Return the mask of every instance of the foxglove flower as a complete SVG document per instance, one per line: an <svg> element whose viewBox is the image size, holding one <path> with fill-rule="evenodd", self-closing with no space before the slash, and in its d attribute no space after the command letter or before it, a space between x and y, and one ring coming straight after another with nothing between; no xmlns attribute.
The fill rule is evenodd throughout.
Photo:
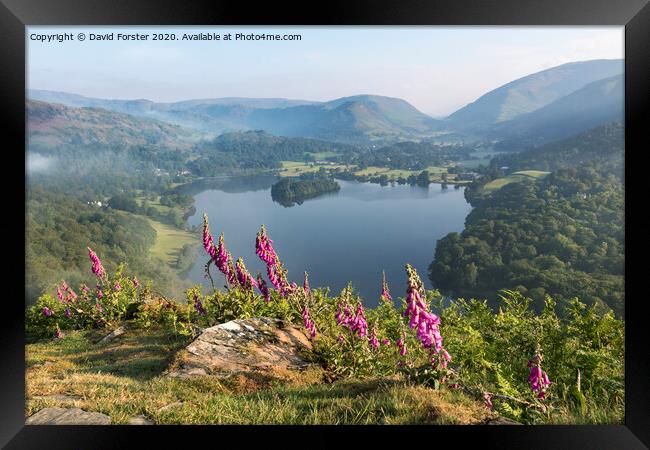
<svg viewBox="0 0 650 450"><path fill-rule="evenodd" d="M235 267L237 276L237 280L240 286L245 289L250 289L254 287L258 287L257 282L250 274L247 270L243 260L240 256L237 261Z"/></svg>
<svg viewBox="0 0 650 450"><path fill-rule="evenodd" d="M272 266L276 264L277 259L277 255L272 245L272 240L268 238L264 225L262 225L260 230L257 234L256 241L256 253L268 266Z"/></svg>
<svg viewBox="0 0 650 450"><path fill-rule="evenodd" d="M269 279L271 283L278 291L282 291L282 284L279 276L276 270L276 266L274 265L268 265L267 268L267 274Z"/></svg>
<svg viewBox="0 0 650 450"><path fill-rule="evenodd" d="M308 274L305 270L304 275L303 290L306 296L310 294L310 288L308 278Z"/></svg>
<svg viewBox="0 0 650 450"><path fill-rule="evenodd" d="M90 247L87 247L92 264L92 271L98 278L102 279L105 275L105 271L101 262L98 257L92 250Z"/></svg>
<svg viewBox="0 0 650 450"><path fill-rule="evenodd" d="M71 317L71 310L68 308L67 308L64 313L64 316L68 318Z"/></svg>
<svg viewBox="0 0 650 450"><path fill-rule="evenodd" d="M397 340L396 344L399 349L399 352L400 356L405 356L407 353L407 348L405 342L405 338L404 334Z"/></svg>
<svg viewBox="0 0 650 450"><path fill-rule="evenodd" d="M230 271L229 262L232 257L225 247L224 236L222 232L219 237L218 245L216 250L215 263L218 269L228 277Z"/></svg>
<svg viewBox="0 0 650 450"><path fill-rule="evenodd" d="M258 290L259 288L260 292L264 298L267 304L270 300L270 292L267 285L265 281L262 277L258 272L257 280Z"/></svg>
<svg viewBox="0 0 650 450"><path fill-rule="evenodd" d="M309 315L309 309L307 305L305 305L303 311L302 315L305 328L306 328L312 338L316 336L316 329L314 324Z"/></svg>
<svg viewBox="0 0 650 450"><path fill-rule="evenodd" d="M232 263L232 258L225 246L223 233L220 234L217 246L215 247L213 239L209 229L208 216L204 213L203 222L203 246L204 248L219 271L223 273L229 286L237 286L237 278L234 267Z"/></svg>
<svg viewBox="0 0 650 450"><path fill-rule="evenodd" d="M487 409L492 410L493 408L492 400L492 396L490 393L486 392L483 394L484 402L485 400L485 405Z"/></svg>
<svg viewBox="0 0 650 450"><path fill-rule="evenodd" d="M267 273L269 280L282 297L289 295L297 290L297 285L289 283L287 277L287 270L283 266L277 254L272 245L272 241L268 236L264 224L257 234L256 241L256 253L267 266Z"/></svg>
<svg viewBox="0 0 650 450"><path fill-rule="evenodd" d="M119 282L115 282L114 289L115 291L119 291L121 290L121 286Z"/></svg>
<svg viewBox="0 0 650 450"><path fill-rule="evenodd" d="M357 306L356 312L355 325L357 333L361 337L367 336L368 332L368 327L363 307L360 301Z"/></svg>
<svg viewBox="0 0 650 450"><path fill-rule="evenodd" d="M66 285L65 288L65 289L68 294L66 297L65 301L68 302L73 301L77 299L77 295L70 287Z"/></svg>
<svg viewBox="0 0 650 450"><path fill-rule="evenodd" d="M98 311L98 312L102 313L104 310L104 309L100 303L98 301L95 305L95 306Z"/></svg>
<svg viewBox="0 0 650 450"><path fill-rule="evenodd" d="M203 306L201 301L198 295L194 295L194 306L196 310L200 316L204 316L206 315L206 311Z"/></svg>
<svg viewBox="0 0 650 450"><path fill-rule="evenodd" d="M533 358L534 359L528 361L528 366L530 369L530 373L528 380L532 391L537 394L537 397L541 399L545 398L545 393L547 388L551 383L547 373L542 370L540 366L541 364L541 356L538 352Z"/></svg>
<svg viewBox="0 0 650 450"><path fill-rule="evenodd" d="M406 268L408 280L407 298L406 296L407 307L404 313L404 317L409 317L409 327L416 330L416 336L425 348L431 349L432 353L438 354L443 350L442 343L442 338L439 328L440 320L438 316L430 312L427 305L424 300L425 296L425 291L424 286L416 271L410 264L406 264ZM438 361L442 362L443 367L446 365L448 354L442 358L437 358Z"/></svg>
<svg viewBox="0 0 650 450"><path fill-rule="evenodd" d="M63 338L63 334L57 324L57 328L55 332L54 337L55 339L59 339Z"/></svg>
<svg viewBox="0 0 650 450"><path fill-rule="evenodd" d="M203 232L202 234L203 246L206 251L210 256L216 262L217 249L214 244L212 236L209 229L208 216L204 212L203 219Z"/></svg>
<svg viewBox="0 0 650 450"><path fill-rule="evenodd" d="M375 351L379 348L379 342L377 337L377 333L376 324L373 328L369 337L369 343L370 345L372 350Z"/></svg>
<svg viewBox="0 0 650 450"><path fill-rule="evenodd" d="M134 276L133 281L134 287L137 289L140 285L140 284L137 278L135 277Z"/></svg>
<svg viewBox="0 0 650 450"><path fill-rule="evenodd" d="M102 290L98 290L97 293L97 297L98 299L102 299L103 298L103 294Z"/></svg>
<svg viewBox="0 0 650 450"><path fill-rule="evenodd" d="M390 293L387 281L386 282L385 272L383 272L382 290L381 297L383 300L388 301L392 301L392 297Z"/></svg>
<svg viewBox="0 0 650 450"><path fill-rule="evenodd" d="M77 299L76 293L69 287L65 281L62 281L61 287L57 287L57 296L60 302L64 303L68 303L72 301Z"/></svg>
<svg viewBox="0 0 650 450"><path fill-rule="evenodd" d="M381 344L385 346L389 346L391 345L391 341L388 339L382 339L381 343L383 343Z"/></svg>
<svg viewBox="0 0 650 450"><path fill-rule="evenodd" d="M345 304L342 301L338 306L335 316L338 325L350 329L352 333L356 333L360 338L368 335L368 328L362 304L359 301L355 313L353 313L349 305Z"/></svg>
<svg viewBox="0 0 650 450"><path fill-rule="evenodd" d="M42 314L47 317L49 317L53 315L53 311L48 307L46 306L42 308Z"/></svg>

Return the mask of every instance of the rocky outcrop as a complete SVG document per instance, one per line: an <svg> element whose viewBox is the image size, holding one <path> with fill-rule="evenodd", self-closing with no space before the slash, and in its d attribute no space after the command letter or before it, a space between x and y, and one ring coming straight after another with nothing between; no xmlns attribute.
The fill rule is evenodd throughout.
<svg viewBox="0 0 650 450"><path fill-rule="evenodd" d="M115 338L124 334L126 330L124 326L120 326L107 335L101 339L98 343L100 345L104 344L114 339Z"/></svg>
<svg viewBox="0 0 650 450"><path fill-rule="evenodd" d="M312 349L311 342L302 331L286 321L268 318L252 318L235 320L205 329L179 356L166 375L174 377L188 377L206 375L223 376L254 371L275 372L285 370L302 369L310 364L305 354Z"/></svg>
<svg viewBox="0 0 650 450"><path fill-rule="evenodd" d="M133 417L128 420L127 424L130 425L152 425L155 423L154 422L143 415L139 415Z"/></svg>
<svg viewBox="0 0 650 450"><path fill-rule="evenodd" d="M52 407L42 409L26 419L26 425L108 425L112 423L110 417L102 413L85 411L79 408L67 408Z"/></svg>
<svg viewBox="0 0 650 450"><path fill-rule="evenodd" d="M498 417L491 419L487 420L485 424L488 425L522 425L521 423L502 417Z"/></svg>

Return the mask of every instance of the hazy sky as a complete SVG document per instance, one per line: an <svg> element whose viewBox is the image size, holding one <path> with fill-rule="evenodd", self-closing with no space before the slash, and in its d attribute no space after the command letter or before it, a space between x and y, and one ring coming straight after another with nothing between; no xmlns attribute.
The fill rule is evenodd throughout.
<svg viewBox="0 0 650 450"><path fill-rule="evenodd" d="M148 99L156 101L174 101L199 98L232 97L277 97L313 100L327 100L357 94L373 94L403 98L424 112L436 116L447 115L492 89L522 76L571 61L624 57L624 27L241 27L32 27L27 28L27 88L65 91L93 97L120 99ZM244 33L301 34L301 41L152 41L151 34L173 32L181 39L183 33L215 32L220 33ZM87 35L93 33L149 33L149 41L78 41L76 35L82 32ZM74 41L48 43L31 40L29 35L72 32Z"/></svg>

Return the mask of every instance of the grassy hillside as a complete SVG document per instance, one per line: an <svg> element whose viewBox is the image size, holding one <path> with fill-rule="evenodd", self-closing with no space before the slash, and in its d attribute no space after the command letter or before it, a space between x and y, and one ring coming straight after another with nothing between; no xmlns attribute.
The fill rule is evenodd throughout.
<svg viewBox="0 0 650 450"><path fill-rule="evenodd" d="M109 415L114 424L126 424L130 417L144 415L158 424L480 424L495 416L478 401L459 392L437 391L409 383L401 377L383 377L343 380L332 383L325 382L323 370L315 368L288 378L276 378L271 375L247 376L235 375L224 378L204 377L185 379L163 377L162 373L173 360L174 352L187 344L188 340L163 329L142 331L131 329L125 335L102 347L94 344L103 334L96 332L71 332L62 340L29 344L26 349L27 395L26 415L46 407L76 407Z"/></svg>
<svg viewBox="0 0 650 450"><path fill-rule="evenodd" d="M541 178L549 174L550 172L539 171L533 170L529 170L525 171L521 171L515 172L507 176L493 180L487 183L483 187L483 192L489 193L493 191L497 190L508 184L518 182L535 180L536 179Z"/></svg>
<svg viewBox="0 0 650 450"><path fill-rule="evenodd" d="M149 223L156 232L156 239L150 250L150 254L154 257L159 259L174 268L177 264L178 260L182 253L183 248L187 245L195 247L199 244L199 235L195 234L149 219Z"/></svg>

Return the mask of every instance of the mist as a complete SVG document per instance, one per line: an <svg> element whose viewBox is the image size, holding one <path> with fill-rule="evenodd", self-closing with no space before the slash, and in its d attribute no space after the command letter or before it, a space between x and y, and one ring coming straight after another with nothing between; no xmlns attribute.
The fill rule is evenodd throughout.
<svg viewBox="0 0 650 450"><path fill-rule="evenodd" d="M52 156L46 156L39 153L30 153L28 152L26 160L26 172L29 174L46 173L51 171L56 167L57 158Z"/></svg>

